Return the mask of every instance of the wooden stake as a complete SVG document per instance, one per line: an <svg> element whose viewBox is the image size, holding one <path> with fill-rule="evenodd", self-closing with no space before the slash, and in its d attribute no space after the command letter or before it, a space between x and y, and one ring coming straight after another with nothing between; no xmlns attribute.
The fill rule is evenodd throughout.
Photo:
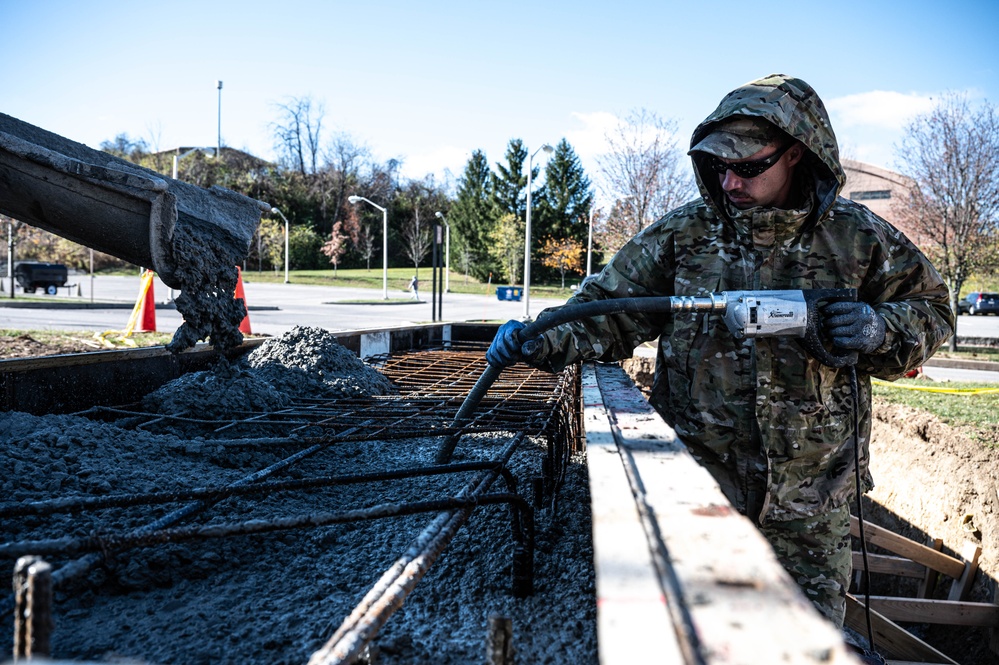
<svg viewBox="0 0 999 665"><path fill-rule="evenodd" d="M14 641L13 657L15 661L49 656L51 635L53 624L51 611L52 605L51 565L36 556L25 556L18 559L15 566L13 587L15 595Z"/></svg>
<svg viewBox="0 0 999 665"><path fill-rule="evenodd" d="M918 588L917 593L919 597L928 599L932 596L936 586L938 575L937 571L929 567L926 567L925 574L923 579ZM941 538L933 538L930 547L938 552L942 551L943 541Z"/></svg>
<svg viewBox="0 0 999 665"><path fill-rule="evenodd" d="M49 563L39 560L28 567L27 582L28 618L27 634L29 651L28 658L47 658L51 651L51 636L53 627L52 608L52 567Z"/></svg>
<svg viewBox="0 0 999 665"><path fill-rule="evenodd" d="M512 620L508 617L498 614L494 614L489 617L488 624L487 647L487 665L514 665L514 651L512 643Z"/></svg>

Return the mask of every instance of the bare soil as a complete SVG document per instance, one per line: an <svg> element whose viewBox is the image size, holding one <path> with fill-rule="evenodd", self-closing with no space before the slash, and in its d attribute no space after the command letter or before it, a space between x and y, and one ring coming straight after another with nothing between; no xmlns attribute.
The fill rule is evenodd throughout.
<svg viewBox="0 0 999 665"><path fill-rule="evenodd" d="M999 577L999 428L975 429L951 427L926 412L875 400L871 459L876 486L865 502L865 518L923 544L941 537L945 553L961 557L966 544L982 546L978 574L966 601L992 603L996 597L996 581ZM988 647L990 637L988 629L920 625L906 627L962 665L985 665L999 662L999 656ZM873 592L914 596L917 584L914 580L904 584L873 580ZM942 578L934 597L946 599L952 580Z"/></svg>
<svg viewBox="0 0 999 665"><path fill-rule="evenodd" d="M27 332L14 337L0 337L0 358L5 359L21 358L73 353L99 350L101 346L92 340L86 340L83 333L79 339L67 337L56 340L41 341Z"/></svg>
<svg viewBox="0 0 999 665"><path fill-rule="evenodd" d="M109 349L87 331L70 332L60 331L26 331L16 335L0 335L0 359L12 359L99 351ZM162 333L134 333L130 340L137 348L164 344L170 340L170 334ZM128 348L123 345L114 345L114 348Z"/></svg>

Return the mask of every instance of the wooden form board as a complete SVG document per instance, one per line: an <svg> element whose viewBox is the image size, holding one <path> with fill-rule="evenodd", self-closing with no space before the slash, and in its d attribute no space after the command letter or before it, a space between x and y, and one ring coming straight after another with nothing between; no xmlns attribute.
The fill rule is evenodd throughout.
<svg viewBox="0 0 999 665"><path fill-rule="evenodd" d="M873 609L873 600L872 598L871 623L874 634L874 640L879 652L890 657L904 659L922 663L933 663L949 665L958 665L958 663L916 637ZM853 596L848 594L847 599L846 624L863 635L867 634L864 604Z"/></svg>
<svg viewBox="0 0 999 665"><path fill-rule="evenodd" d="M584 364L582 373L584 412L591 491L598 602L598 640L602 665L643 662L721 665L740 663L858 663L846 647L839 632L818 613L778 563L770 547L755 526L732 508L709 473L696 463L668 425L655 413L619 366Z"/></svg>

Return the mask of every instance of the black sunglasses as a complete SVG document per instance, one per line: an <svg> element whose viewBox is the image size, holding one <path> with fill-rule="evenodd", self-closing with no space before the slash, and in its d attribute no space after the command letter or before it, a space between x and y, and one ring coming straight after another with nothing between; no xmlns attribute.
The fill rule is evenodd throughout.
<svg viewBox="0 0 999 665"><path fill-rule="evenodd" d="M772 167L793 144L793 142L788 142L772 155L766 158L751 161L730 163L726 162L715 156L709 154L705 163L709 169L721 175L730 170L741 178L750 179L760 175Z"/></svg>

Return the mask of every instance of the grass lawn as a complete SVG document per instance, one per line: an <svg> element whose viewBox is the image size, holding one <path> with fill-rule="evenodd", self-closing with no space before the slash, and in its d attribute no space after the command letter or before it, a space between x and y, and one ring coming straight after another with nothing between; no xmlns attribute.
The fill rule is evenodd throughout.
<svg viewBox="0 0 999 665"><path fill-rule="evenodd" d="M893 403L905 405L932 413L951 426L968 426L976 428L999 426L999 392L987 392L999 390L999 384L991 383L949 382L929 382L917 379L901 379L889 385L874 385L872 391L874 396L883 398ZM911 388L924 388L945 389L953 392L930 392Z"/></svg>

